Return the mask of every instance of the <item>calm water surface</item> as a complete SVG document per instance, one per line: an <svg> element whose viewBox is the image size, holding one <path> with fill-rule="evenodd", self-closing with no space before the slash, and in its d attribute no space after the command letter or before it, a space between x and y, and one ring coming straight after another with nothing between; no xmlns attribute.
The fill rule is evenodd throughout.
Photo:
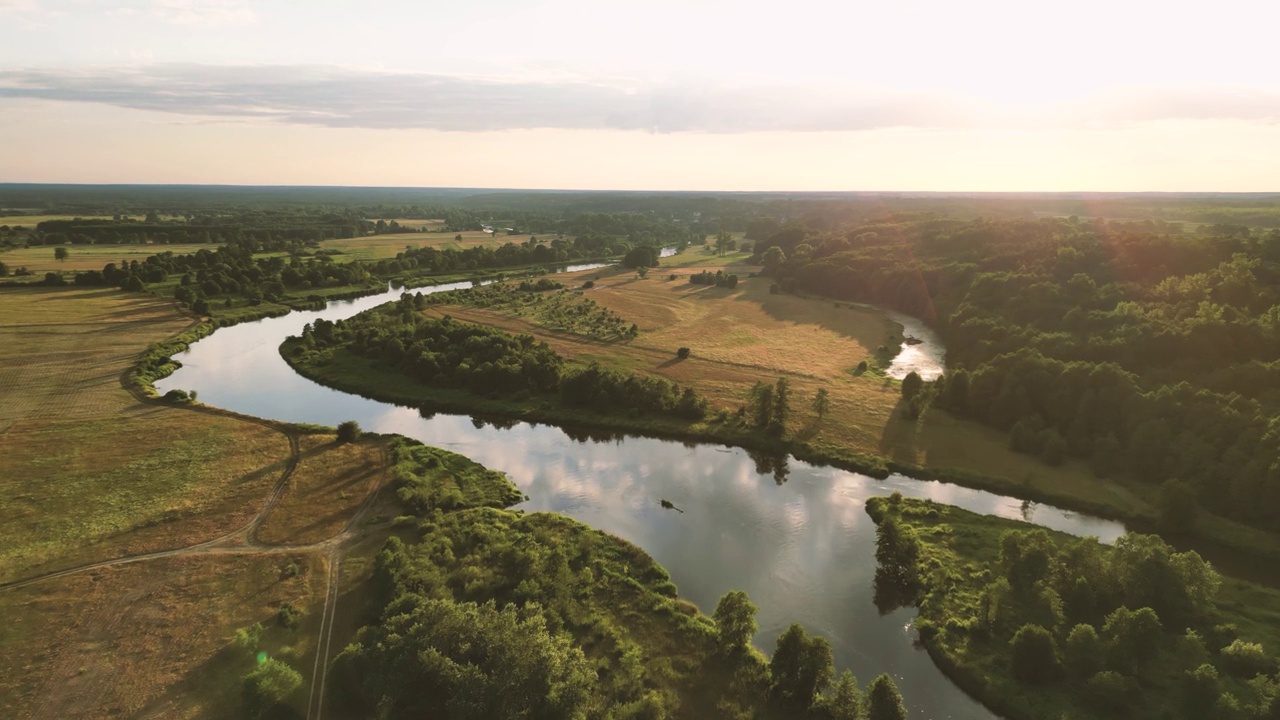
<svg viewBox="0 0 1280 720"><path fill-rule="evenodd" d="M454 414L423 419L415 409L374 401L326 388L295 374L278 354L279 343L319 317L335 321L399 297L399 290L359 299L330 303L324 311L304 312L221 329L178 357L185 367L156 385L162 393L172 388L197 389L202 403L276 420L334 425L354 418L365 430L400 434L449 449L504 472L531 498L522 509L562 513L639 545L668 570L683 596L710 613L720 596L732 589L744 589L760 607L757 645L768 654L785 626L796 621L832 640L837 667L851 669L863 683L886 670L895 676L913 718L975 720L995 717L952 685L912 641L913 608L880 615L872 601L875 529L863 507L867 498L896 491L1001 516L1026 519L1054 529L1112 540L1124 532L1120 524L957 486L896 476L883 480L790 459L784 484L742 449L641 438L603 441L579 441L559 428L519 423L505 430ZM912 368L921 372L929 361L940 368L943 349L923 324L907 317L920 327L907 326L907 334L925 340ZM659 508L663 497L684 510L683 514ZM469 286L461 283L419 290L429 292Z"/></svg>

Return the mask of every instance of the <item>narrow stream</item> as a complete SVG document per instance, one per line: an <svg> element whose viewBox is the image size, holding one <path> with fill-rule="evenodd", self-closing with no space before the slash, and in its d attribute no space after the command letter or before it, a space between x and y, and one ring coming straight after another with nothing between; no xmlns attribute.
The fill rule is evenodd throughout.
<svg viewBox="0 0 1280 720"><path fill-rule="evenodd" d="M884 480L787 458L784 473L760 464L743 449L636 437L604 441L582 440L557 427L519 423L505 429L460 415L421 416L415 409L379 402L323 387L294 373L277 352L281 342L318 318L338 320L400 297L400 290L330 304L322 311L302 312L221 329L178 356L184 367L156 385L161 393L174 388L198 391L201 403L275 420L330 425L353 419L367 430L404 435L457 452L507 474L531 499L521 506L525 510L559 512L639 545L668 570L682 595L709 613L725 592L744 589L760 608L757 645L768 654L785 626L795 621L831 639L838 669L850 668L864 684L882 671L894 674L913 718L983 720L996 717L955 687L912 642L913 608L880 615L872 600L875 528L863 509L866 498L896 492L1011 518L1021 518L1054 529L1111 541L1125 532L1120 524L986 492L896 475ZM930 359L939 369L943 351L933 334L908 326L907 334L923 340L911 369L924 370ZM417 290L435 292L469 286L469 282ZM660 508L662 497L686 511L682 514Z"/></svg>

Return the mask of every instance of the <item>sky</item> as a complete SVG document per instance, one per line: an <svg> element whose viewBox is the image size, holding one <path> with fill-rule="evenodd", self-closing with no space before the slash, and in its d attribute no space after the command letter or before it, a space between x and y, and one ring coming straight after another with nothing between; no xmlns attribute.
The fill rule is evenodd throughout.
<svg viewBox="0 0 1280 720"><path fill-rule="evenodd" d="M472 0L465 2L218 0L0 0L0 182L172 183L690 190L1168 191L1280 191L1280 58L1273 49L1280 4L1271 0L1220 0L1212 4L1145 0L903 0L898 2L710 0Z"/></svg>

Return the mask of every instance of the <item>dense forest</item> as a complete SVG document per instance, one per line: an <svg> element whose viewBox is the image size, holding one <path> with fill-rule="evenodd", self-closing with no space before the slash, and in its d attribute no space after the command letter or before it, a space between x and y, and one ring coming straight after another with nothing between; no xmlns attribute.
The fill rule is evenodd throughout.
<svg viewBox="0 0 1280 720"><path fill-rule="evenodd" d="M869 501L868 510L877 523L877 603L919 605L918 631L937 662L960 684L1001 714L1014 719L1120 717L1257 720L1280 717L1280 668L1269 644L1276 642L1274 617L1280 598L1275 592L1237 580L1224 581L1196 552L1176 552L1156 536L1129 534L1107 547L1093 538L1075 538L1019 523L896 495Z"/></svg>
<svg viewBox="0 0 1280 720"><path fill-rule="evenodd" d="M1061 218L1030 221L942 220L873 223L842 232L815 232L793 222L756 245L757 255L783 291L806 292L896 308L934 322L948 343L948 374L929 390L933 406L1010 432L1010 446L1056 465L1071 456L1088 460L1096 474L1162 485L1174 479L1189 485L1197 502L1219 513L1269 528L1280 528L1280 343L1280 233L1237 226L1186 227L1160 222L1122 223Z"/></svg>

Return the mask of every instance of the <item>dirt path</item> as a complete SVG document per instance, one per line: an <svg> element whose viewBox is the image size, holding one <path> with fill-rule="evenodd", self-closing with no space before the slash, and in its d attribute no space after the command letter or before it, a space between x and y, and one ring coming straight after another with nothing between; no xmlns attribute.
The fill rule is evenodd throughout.
<svg viewBox="0 0 1280 720"><path fill-rule="evenodd" d="M307 720L318 720L321 716L336 614L342 563L345 547L357 538L360 522L375 502L382 488L382 484L375 485L341 530L325 540L304 544L271 544L260 542L257 537L258 531L284 496L301 460L299 436L295 431L279 428L290 440L290 457L286 467L255 517L243 526L212 540L180 548L139 554L79 566L0 584L0 591L22 588L42 582L104 568L144 562L163 558L229 555L292 555L307 553L322 555L327 568L325 593L307 711ZM57 693L46 687L32 717L37 717L56 700Z"/></svg>

